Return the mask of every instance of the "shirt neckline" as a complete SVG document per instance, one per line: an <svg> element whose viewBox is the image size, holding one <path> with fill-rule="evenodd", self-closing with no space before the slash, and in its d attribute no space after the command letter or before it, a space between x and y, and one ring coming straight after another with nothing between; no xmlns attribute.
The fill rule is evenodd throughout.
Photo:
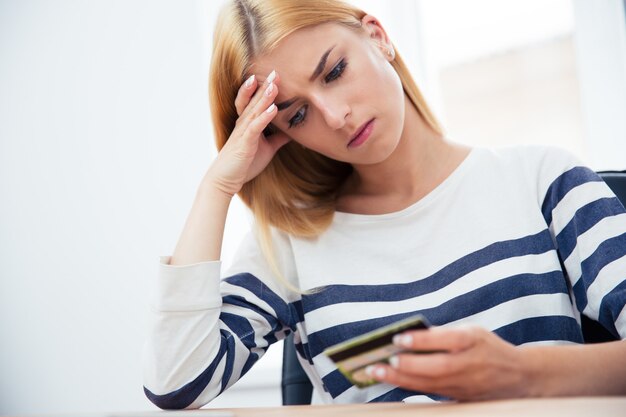
<svg viewBox="0 0 626 417"><path fill-rule="evenodd" d="M478 148L472 147L468 154L449 176L445 179L430 192L426 195L404 209L392 212L380 214L361 214L335 211L333 221L333 223L351 223L374 222L392 219L407 216L419 210L432 202L448 188L455 183L459 181L472 164L478 153Z"/></svg>

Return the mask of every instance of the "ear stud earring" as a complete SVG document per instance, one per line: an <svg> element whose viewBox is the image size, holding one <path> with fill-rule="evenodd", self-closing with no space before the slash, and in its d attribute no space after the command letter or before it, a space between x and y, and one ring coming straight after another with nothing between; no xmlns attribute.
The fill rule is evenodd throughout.
<svg viewBox="0 0 626 417"><path fill-rule="evenodd" d="M378 42L378 45L382 52L388 56L390 60L394 60L395 58L395 51L393 47L392 46L388 47L385 46L382 42Z"/></svg>

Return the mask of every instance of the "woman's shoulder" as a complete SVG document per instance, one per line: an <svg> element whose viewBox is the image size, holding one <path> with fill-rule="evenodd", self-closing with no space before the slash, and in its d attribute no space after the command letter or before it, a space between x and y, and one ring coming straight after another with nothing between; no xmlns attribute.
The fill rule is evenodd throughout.
<svg viewBox="0 0 626 417"><path fill-rule="evenodd" d="M576 167L585 167L586 165L581 158L570 151L559 147L542 145L516 145L511 146L492 148L482 148L483 164L491 162L493 164L500 166L503 171L507 171L511 173L523 175L527 181L534 179L540 182L549 182L554 181L558 177Z"/></svg>
<svg viewBox="0 0 626 417"><path fill-rule="evenodd" d="M539 145L519 145L499 149L492 151L501 158L503 169L507 169L518 179L517 184L531 191L541 203L551 195L557 192L561 193L577 184L582 184L588 182L596 182L598 178L597 174L587 166L583 160L572 152L559 147Z"/></svg>
<svg viewBox="0 0 626 417"><path fill-rule="evenodd" d="M532 164L538 167L545 165L560 165L565 166L584 165L581 159L569 150L555 146L543 145L510 145L512 146L492 147L487 147L481 148L483 155L489 155L490 157L499 159L507 163L522 163L527 165Z"/></svg>

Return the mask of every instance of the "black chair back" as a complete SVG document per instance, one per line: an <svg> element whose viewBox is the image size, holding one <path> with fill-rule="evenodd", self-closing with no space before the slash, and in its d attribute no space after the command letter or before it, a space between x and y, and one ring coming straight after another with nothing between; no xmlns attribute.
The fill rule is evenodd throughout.
<svg viewBox="0 0 626 417"><path fill-rule="evenodd" d="M303 405L311 403L312 393L312 385L308 377L299 362L297 356L293 341L293 333L285 338L283 350L282 379L281 383L282 401L283 405Z"/></svg>
<svg viewBox="0 0 626 417"><path fill-rule="evenodd" d="M626 205L626 171L600 171L598 173L616 195L625 207Z"/></svg>

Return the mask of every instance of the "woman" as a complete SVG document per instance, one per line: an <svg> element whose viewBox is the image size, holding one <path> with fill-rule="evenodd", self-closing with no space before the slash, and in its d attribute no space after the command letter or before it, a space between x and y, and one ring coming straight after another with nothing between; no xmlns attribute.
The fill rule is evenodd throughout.
<svg viewBox="0 0 626 417"><path fill-rule="evenodd" d="M146 347L145 394L161 408L192 408L204 405L243 376L272 343L292 332L304 368L324 401L337 403L451 398L461 400L552 395L626 394L626 345L623 341L583 346L579 321L581 311L597 320L622 340L626 335L626 212L597 175L560 150L532 147L500 150L472 149L447 140L378 19L339 1L236 0L226 6L218 19L210 78L211 106L219 154L206 173L173 256L162 259L157 287L155 326ZM420 312L439 328L405 334L394 342L413 350L437 350L441 353L426 355L406 353L366 371L382 383L360 390L344 378L322 350L339 342ZM229 203L237 192L254 214L258 232L245 239L231 268L220 275L221 242Z"/></svg>

